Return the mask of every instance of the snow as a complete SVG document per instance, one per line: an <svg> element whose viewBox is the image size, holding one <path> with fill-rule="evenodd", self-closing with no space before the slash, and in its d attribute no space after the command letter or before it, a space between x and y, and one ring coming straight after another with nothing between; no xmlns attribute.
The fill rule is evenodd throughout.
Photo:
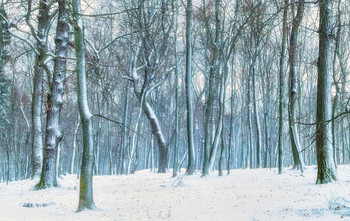
<svg viewBox="0 0 350 221"><path fill-rule="evenodd" d="M338 167L339 182L319 186L315 184L317 169L313 167L308 167L303 175L298 171L292 171L286 167L284 175L277 175L277 169L231 170L231 175L219 177L213 174L205 178L200 178L200 172L193 176L182 176L178 179L171 177L171 172L164 174L154 174L147 171L137 171L135 175L125 176L94 176L94 200L98 209L93 211L86 211L75 213L78 205L79 181L75 175L67 175L59 179L61 187L44 190L32 190L37 181L26 180L0 184L0 220L105 220L340 220L350 220L350 165ZM32 204L37 207L24 207Z"/></svg>

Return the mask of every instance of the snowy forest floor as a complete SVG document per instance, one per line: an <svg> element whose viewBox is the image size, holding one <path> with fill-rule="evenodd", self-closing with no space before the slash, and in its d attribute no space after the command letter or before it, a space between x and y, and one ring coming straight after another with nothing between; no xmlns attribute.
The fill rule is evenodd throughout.
<svg viewBox="0 0 350 221"><path fill-rule="evenodd" d="M276 169L232 170L229 176L218 177L217 173L205 178L200 178L200 172L193 176L182 176L182 179L171 178L171 173L163 174L154 174L147 171L137 171L135 175L125 176L94 176L94 200L98 209L94 211L86 211L75 213L78 204L79 182L76 175L67 175L59 179L60 187L46 190L34 191L32 189L36 182L32 180L26 180L0 184L0 221L13 220L119 220L273 220L350 220L350 166L346 165L338 168L339 181L331 184L321 185L315 185L317 171L315 167L308 167L303 175L298 171L292 171L286 167L284 174L278 176ZM35 207L45 203L45 207Z"/></svg>

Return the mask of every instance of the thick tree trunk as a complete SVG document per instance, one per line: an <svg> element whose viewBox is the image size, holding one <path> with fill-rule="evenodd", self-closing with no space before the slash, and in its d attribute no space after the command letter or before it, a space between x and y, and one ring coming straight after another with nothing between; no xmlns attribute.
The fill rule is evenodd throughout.
<svg viewBox="0 0 350 221"><path fill-rule="evenodd" d="M57 177L56 170L57 152L59 144L62 139L62 133L60 129L60 114L63 103L64 85L67 60L62 58L67 57L69 38L69 10L65 0L58 0L59 7L59 11L57 23L56 36L55 42L56 46L56 56L61 58L55 58L54 63L54 68L53 79L50 86L50 91L48 95L47 124L46 129L45 144L43 156L43 164L40 182L37 184L36 188L47 188L57 186Z"/></svg>
<svg viewBox="0 0 350 221"><path fill-rule="evenodd" d="M284 58L286 49L287 31L287 22L288 8L289 0L285 0L284 3L283 21L282 34L282 44L280 56L279 78L279 119L278 140L278 173L281 174L283 173L283 144L284 144L283 140L284 124L283 126L284 116L284 93L285 89L284 85L285 77L284 72L285 60Z"/></svg>
<svg viewBox="0 0 350 221"><path fill-rule="evenodd" d="M299 169L303 172L304 163L300 151L301 150L300 145L299 136L296 124L295 125L296 117L296 106L298 87L298 74L296 68L296 61L297 57L296 50L298 42L298 30L303 16L304 10L304 4L305 4L304 0L300 0L298 3L297 14L292 23L292 28L290 40L289 54L290 70L290 91L289 114L289 129L292 149L294 164L293 169Z"/></svg>
<svg viewBox="0 0 350 221"><path fill-rule="evenodd" d="M86 67L86 52L84 36L84 32L83 21L81 15L81 4L80 0L73 0L74 36L76 59L77 83L77 88L78 106L81 119L83 135L83 152L81 169L80 182L79 205L77 211L81 211L87 209L94 209L92 181L93 173L93 148L93 139L91 118L92 118L88 105L87 92Z"/></svg>
<svg viewBox="0 0 350 221"><path fill-rule="evenodd" d="M187 141L188 149L188 163L187 167L186 174L191 175L194 173L195 167L195 152L194 148L193 129L193 116L192 93L192 38L192 10L193 12L192 0L187 0L186 17L186 85L186 94L187 116L187 135L188 143Z"/></svg>
<svg viewBox="0 0 350 221"><path fill-rule="evenodd" d="M320 5L319 51L318 66L317 100L316 123L316 142L317 156L318 170L316 184L322 184L332 182L337 179L337 174L333 159L333 147L331 142L332 138L331 129L331 125L328 121L331 117L331 92L332 60L332 52L333 38L332 33L333 25L332 0L324 0L319 3Z"/></svg>
<svg viewBox="0 0 350 221"><path fill-rule="evenodd" d="M43 153L43 145L41 114L42 116L42 93L44 72L45 72L42 62L47 52L47 42L46 38L47 32L46 32L50 24L49 19L49 9L47 0L41 0L39 4L38 26L37 37L41 40L36 43L37 50L39 53L35 58L34 79L32 101L32 178L36 178L39 177L41 172L43 159L42 155Z"/></svg>

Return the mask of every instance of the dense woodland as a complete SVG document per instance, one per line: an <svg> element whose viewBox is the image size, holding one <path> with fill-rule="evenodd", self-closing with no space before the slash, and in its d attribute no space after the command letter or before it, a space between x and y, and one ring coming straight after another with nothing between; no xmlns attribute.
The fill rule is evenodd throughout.
<svg viewBox="0 0 350 221"><path fill-rule="evenodd" d="M0 178L2 182L41 177L36 189L58 186L57 177L69 173L77 174L80 179L80 193L79 210L93 208L92 175L128 175L144 169L164 174L170 170L175 177L181 168L186 168L186 174L201 173L203 178L216 170L220 176L238 168L278 168L281 174L286 166L303 172L305 165L318 165L317 183L328 183L337 179L336 165L349 163L350 159L350 83L350 2L346 0L193 0L182 1L173 0L2 0L0 8Z"/></svg>

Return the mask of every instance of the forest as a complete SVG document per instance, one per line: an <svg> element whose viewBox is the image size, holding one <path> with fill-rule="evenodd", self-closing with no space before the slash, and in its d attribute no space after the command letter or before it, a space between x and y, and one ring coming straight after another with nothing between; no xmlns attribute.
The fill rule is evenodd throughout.
<svg viewBox="0 0 350 221"><path fill-rule="evenodd" d="M238 175L247 179L272 177L287 185L286 176L302 185L308 182L313 192L317 185L335 188L349 182L350 142L350 1L344 0L82 0L0 0L0 190L21 185L31 188L30 195L46 190L56 194L59 188L75 189L77 193L75 209L79 211L96 209L94 198L95 189L104 188L103 179L128 183L136 188L146 185L189 188L185 182L195 185L233 185ZM184 220L180 215L171 218L171 213L181 211L180 207L162 215L139 215L141 220L167 219ZM333 212L339 208L346 216L350 216L350 193L347 189L349 201L344 198L341 204L328 206ZM228 220L229 214L225 216L192 217L187 219ZM50 207L50 203L35 206L28 194L28 202L22 202L24 207ZM65 187L67 178L70 182L79 181L74 187ZM254 220L262 215L256 214L255 218L242 215L242 219ZM323 216L325 212L314 214L310 216ZM44 220L61 218L47 216ZM119 220L108 216L106 220ZM133 220L128 216L120 220ZM218 199L218 204L225 204Z"/></svg>

